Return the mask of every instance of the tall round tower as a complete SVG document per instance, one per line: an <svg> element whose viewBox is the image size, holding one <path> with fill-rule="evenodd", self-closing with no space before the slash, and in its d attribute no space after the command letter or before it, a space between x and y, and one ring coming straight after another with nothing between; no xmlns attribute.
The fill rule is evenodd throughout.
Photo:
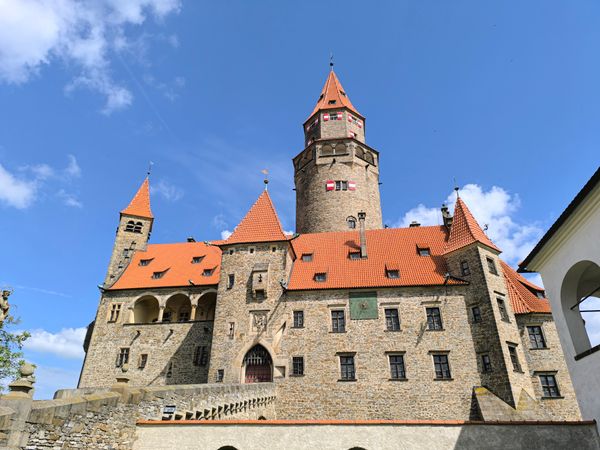
<svg viewBox="0 0 600 450"><path fill-rule="evenodd" d="M379 186L379 152L365 144L365 118L355 109L332 68L315 107L308 120L304 123L305 147L293 160L296 197L296 232L301 233L311 233L346 230L356 228L358 222L357 218L360 211L367 213L365 224L367 229L382 228L382 219Z"/></svg>

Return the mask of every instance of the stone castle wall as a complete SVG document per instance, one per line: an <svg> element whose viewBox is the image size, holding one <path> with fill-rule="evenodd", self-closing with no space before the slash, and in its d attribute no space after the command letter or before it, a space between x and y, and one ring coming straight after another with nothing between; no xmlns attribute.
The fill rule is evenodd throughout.
<svg viewBox="0 0 600 450"><path fill-rule="evenodd" d="M151 293L144 291L126 291L112 292L108 291L102 296L95 322L89 349L86 355L79 385L81 387L91 387L110 386L116 377L123 374L122 368L117 367L117 357L121 348L129 348L129 362L126 374L134 385L143 386L206 383L208 379L208 362L203 365L196 365L193 360L197 347L205 347L209 357L213 333L213 320L196 320L181 322L132 323L132 312L129 308L138 299L151 294L162 301L179 291L158 292ZM121 313L117 322L109 322L110 308L113 303L122 303ZM148 355L145 367L140 368L140 358L142 354Z"/></svg>

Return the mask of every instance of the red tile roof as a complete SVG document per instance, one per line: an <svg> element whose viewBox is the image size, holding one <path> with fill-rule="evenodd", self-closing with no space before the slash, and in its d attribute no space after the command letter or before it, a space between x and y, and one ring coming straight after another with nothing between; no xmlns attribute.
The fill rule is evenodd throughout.
<svg viewBox="0 0 600 450"><path fill-rule="evenodd" d="M458 198L456 204L449 238L443 253L446 254L458 249L462 248L475 242L479 242L494 250L501 252L501 250L493 244L483 231L462 199Z"/></svg>
<svg viewBox="0 0 600 450"><path fill-rule="evenodd" d="M111 286L109 290L125 289L191 286L190 280L196 285L216 285L219 281L221 258L221 251L219 247L198 242L183 242L185 243L155 244L148 245L146 251L136 251L129 265L119 279ZM153 273L166 271L163 277L156 279L152 278ZM200 263L192 264L192 258L204 256ZM210 276L203 276L204 269L214 269ZM151 260L148 265L140 266L140 260Z"/></svg>
<svg viewBox="0 0 600 450"><path fill-rule="evenodd" d="M230 236L220 245L225 245L243 243L250 243L280 241L289 239L284 233L270 197L266 189L260 196Z"/></svg>
<svg viewBox="0 0 600 450"><path fill-rule="evenodd" d="M149 181L147 177L140 187L128 206L120 212L124 214L148 218L153 218L153 216L150 205Z"/></svg>
<svg viewBox="0 0 600 450"><path fill-rule="evenodd" d="M524 278L503 261L500 261L512 307L515 314L538 313L551 313L550 305L548 300L537 297L530 289L541 292L544 290Z"/></svg>
<svg viewBox="0 0 600 450"><path fill-rule="evenodd" d="M313 116L318 110L339 109L343 107L346 107L362 117L362 116L352 104L346 93L333 70L331 70L315 107L310 116Z"/></svg>
<svg viewBox="0 0 600 450"><path fill-rule="evenodd" d="M359 288L405 286L444 285L446 280L445 276L447 269L443 252L447 236L446 228L441 226L370 230L366 231L368 258L355 260L349 259L349 253L360 251L358 231L304 234L291 241L297 256L288 285L288 290ZM425 242L430 250L430 256L419 256L416 248ZM391 270L400 270L399 278L386 278L386 267ZM318 282L314 280L315 273L325 272L327 276L326 281ZM313 254L312 262L302 261L301 254ZM464 284L457 280L450 278L447 284Z"/></svg>

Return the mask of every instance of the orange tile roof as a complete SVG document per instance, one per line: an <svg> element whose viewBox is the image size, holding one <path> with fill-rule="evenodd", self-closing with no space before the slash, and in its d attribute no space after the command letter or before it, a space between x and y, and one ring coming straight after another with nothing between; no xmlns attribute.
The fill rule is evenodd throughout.
<svg viewBox="0 0 600 450"><path fill-rule="evenodd" d="M551 313L550 304L548 300L537 297L530 289L543 292L543 289L528 281L503 261L500 260L512 307L515 314L538 313Z"/></svg>
<svg viewBox="0 0 600 450"><path fill-rule="evenodd" d="M150 205L149 181L148 176L142 184L128 206L120 212L123 214L149 218L153 218L153 216Z"/></svg>
<svg viewBox="0 0 600 450"><path fill-rule="evenodd" d="M129 265L119 279L111 286L109 290L167 287L182 287L191 286L190 280L196 285L216 285L219 281L221 258L221 251L219 247L198 242L186 242L182 243L160 244L149 244L146 251L136 251ZM166 271L163 277L156 279L152 278L153 273ZM192 258L204 256L201 262L196 264L192 264ZM203 276L204 269L215 269L210 276ZM148 265L140 266L140 260L151 260Z"/></svg>
<svg viewBox="0 0 600 450"><path fill-rule="evenodd" d="M411 227L410 228L366 230L368 258L355 260L349 259L349 252L359 252L359 231L304 234L291 241L298 259L295 260L288 286L288 290L305 290L407 286L442 285L446 282L445 276L447 269L443 251L447 236L446 228L442 226ZM430 256L418 256L417 246L426 243L430 250ZM386 277L385 269L399 270L401 276L396 279ZM320 272L327 272L327 279L323 282L314 281L314 274ZM310 262L302 261L301 254L312 253L314 259ZM447 284L463 284L463 282L450 278Z"/></svg>
<svg viewBox="0 0 600 450"><path fill-rule="evenodd" d="M456 204L449 238L443 253L446 254L458 249L462 248L475 242L479 242L494 250L501 252L501 250L493 244L483 231L462 199L458 198Z"/></svg>
<svg viewBox="0 0 600 450"><path fill-rule="evenodd" d="M221 245L225 245L243 243L282 241L288 239L284 233L278 217L268 192L265 189L243 219L237 226L229 238L224 241Z"/></svg>
<svg viewBox="0 0 600 450"><path fill-rule="evenodd" d="M352 104L346 93L333 70L331 70L315 107L310 116L313 116L318 110L337 109L346 107L362 117L362 116Z"/></svg>

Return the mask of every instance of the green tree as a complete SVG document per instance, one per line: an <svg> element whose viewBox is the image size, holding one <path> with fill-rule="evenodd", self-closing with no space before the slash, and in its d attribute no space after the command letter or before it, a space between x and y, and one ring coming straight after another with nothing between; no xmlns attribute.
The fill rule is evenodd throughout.
<svg viewBox="0 0 600 450"><path fill-rule="evenodd" d="M19 376L19 368L24 362L22 350L23 344L31 335L26 331L17 333L9 330L12 326L19 324L19 320L8 314L0 324L0 392L6 388L5 383L11 382Z"/></svg>

